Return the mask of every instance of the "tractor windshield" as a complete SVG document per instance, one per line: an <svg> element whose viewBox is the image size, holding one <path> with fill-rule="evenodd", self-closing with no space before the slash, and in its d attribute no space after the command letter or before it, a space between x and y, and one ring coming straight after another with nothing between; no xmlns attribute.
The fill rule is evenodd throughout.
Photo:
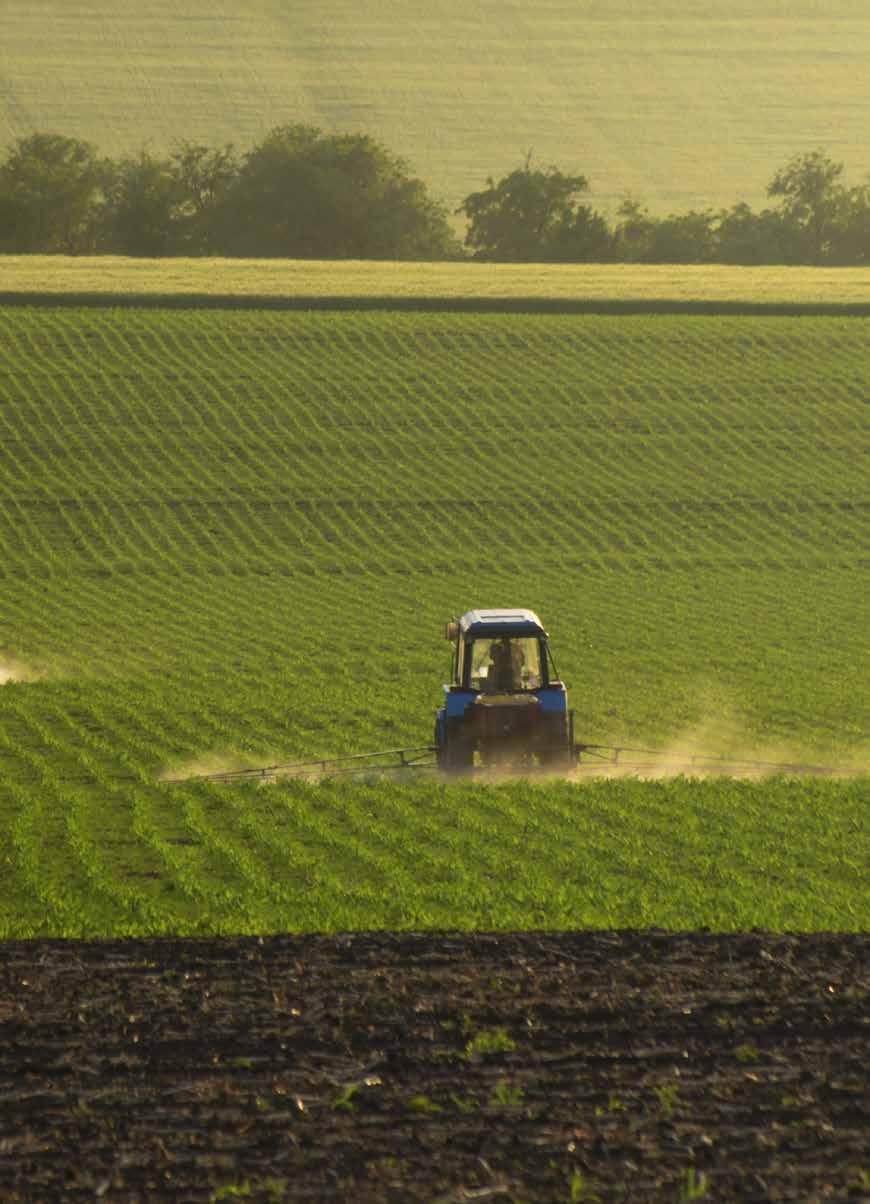
<svg viewBox="0 0 870 1204"><path fill-rule="evenodd" d="M501 637L496 639L488 638L473 640L471 652L470 686L485 693L513 692L539 689L542 683L540 643L538 637Z"/></svg>

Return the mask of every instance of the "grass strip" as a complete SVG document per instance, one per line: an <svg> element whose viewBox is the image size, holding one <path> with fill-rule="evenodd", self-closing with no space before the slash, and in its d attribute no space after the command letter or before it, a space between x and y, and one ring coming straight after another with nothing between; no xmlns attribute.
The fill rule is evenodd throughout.
<svg viewBox="0 0 870 1204"><path fill-rule="evenodd" d="M0 263L0 304L290 308L309 309L376 309L563 312L811 313L870 314L870 268L703 265L420 263L396 262L209 259L134 259L119 257L5 256Z"/></svg>

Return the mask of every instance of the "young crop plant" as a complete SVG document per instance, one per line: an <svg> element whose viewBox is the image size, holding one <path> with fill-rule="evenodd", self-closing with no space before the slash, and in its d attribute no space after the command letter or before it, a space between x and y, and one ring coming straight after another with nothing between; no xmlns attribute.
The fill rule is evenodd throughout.
<svg viewBox="0 0 870 1204"><path fill-rule="evenodd" d="M708 1175L704 1171L699 1171L694 1167L687 1167L678 1197L679 1201L691 1201L709 1198L710 1184Z"/></svg>
<svg viewBox="0 0 870 1204"><path fill-rule="evenodd" d="M601 1204L602 1197L595 1184L579 1170L574 1170L570 1179L568 1199L569 1204Z"/></svg>
<svg viewBox="0 0 870 1204"><path fill-rule="evenodd" d="M227 1201L254 1199L261 1200L268 1204L278 1204L287 1199L288 1180L271 1176L261 1179L250 1179L234 1184L227 1184L215 1190L210 1197L210 1204L222 1204Z"/></svg>
<svg viewBox="0 0 870 1204"><path fill-rule="evenodd" d="M510 1052L516 1049L516 1043L505 1028L500 1027L489 1029L482 1029L469 1038L465 1048L464 1056L469 1059L477 1058L483 1055Z"/></svg>
<svg viewBox="0 0 870 1204"><path fill-rule="evenodd" d="M499 1080L495 1085L489 1098L489 1106L499 1108L516 1108L522 1105L525 1093L522 1087L518 1085L512 1085L505 1080Z"/></svg>
<svg viewBox="0 0 870 1204"><path fill-rule="evenodd" d="M654 1092L657 1098L662 1115L669 1120L672 1118L679 1096L679 1085L675 1083L667 1083L654 1088Z"/></svg>

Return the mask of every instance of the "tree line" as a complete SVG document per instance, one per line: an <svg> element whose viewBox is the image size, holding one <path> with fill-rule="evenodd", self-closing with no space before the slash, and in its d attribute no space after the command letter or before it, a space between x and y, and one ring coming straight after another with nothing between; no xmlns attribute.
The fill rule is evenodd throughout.
<svg viewBox="0 0 870 1204"><path fill-rule="evenodd" d="M470 258L507 262L594 262L860 265L870 263L870 184L849 187L842 181L843 167L820 149L796 155L773 176L766 189L770 205L756 212L745 201L723 210L703 209L656 218L637 200L625 199L613 220L585 202L590 183L584 175L567 175L554 166L535 168L530 161L465 197L456 212L466 220L464 244L458 238L446 206L434 199L406 162L367 134L327 134L317 128L297 124L277 127L249 152L182 141L166 156L143 149L136 155L112 161L86 141L42 131L17 139L0 165L0 253L120 254L130 256L216 256L430 260Z"/></svg>

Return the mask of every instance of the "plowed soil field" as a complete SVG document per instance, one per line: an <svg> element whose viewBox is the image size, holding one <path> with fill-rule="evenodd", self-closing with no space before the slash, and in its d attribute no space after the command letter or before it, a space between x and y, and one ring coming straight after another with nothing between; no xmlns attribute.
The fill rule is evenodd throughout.
<svg viewBox="0 0 870 1204"><path fill-rule="evenodd" d="M671 934L649 931L486 935L405 934L85 942L8 942L0 946L0 1199L15 1200L191 1200L520 1201L667 1200L814 1201L870 1198L866 1067L870 1062L870 939L865 935Z"/></svg>

